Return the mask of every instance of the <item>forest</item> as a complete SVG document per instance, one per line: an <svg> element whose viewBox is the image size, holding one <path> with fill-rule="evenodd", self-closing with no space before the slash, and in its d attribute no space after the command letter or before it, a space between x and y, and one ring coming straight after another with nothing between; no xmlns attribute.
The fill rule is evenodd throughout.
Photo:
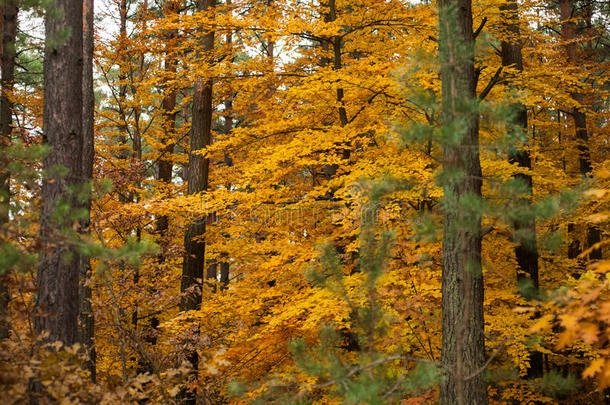
<svg viewBox="0 0 610 405"><path fill-rule="evenodd" d="M495 404L608 404L610 393L610 2L599 0L0 0L0 404L319 404L480 405Z"/></svg>

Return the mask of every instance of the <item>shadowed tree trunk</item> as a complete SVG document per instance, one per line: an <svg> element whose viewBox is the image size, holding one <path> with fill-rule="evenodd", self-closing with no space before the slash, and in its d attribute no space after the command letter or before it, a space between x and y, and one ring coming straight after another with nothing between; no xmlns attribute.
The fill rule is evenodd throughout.
<svg viewBox="0 0 610 405"><path fill-rule="evenodd" d="M333 71L338 71L343 68L342 53L343 40L341 35L336 35L325 39L320 45L325 53L332 49L332 67ZM337 110L339 118L339 125L344 128L348 123L348 119L346 110L344 106L344 89L340 87L336 89L336 101L338 106ZM325 23L331 23L337 20L337 7L336 0L328 0L328 3L321 2L321 6L325 9L328 8L327 12L323 13ZM339 167L338 164L331 164L323 167L322 172L326 179L330 179L335 176ZM321 66L326 66L331 64L331 59L325 56L321 60ZM349 148L344 148L341 153L343 159L348 159L350 154ZM330 190L326 198L330 199L334 197L334 190Z"/></svg>
<svg viewBox="0 0 610 405"><path fill-rule="evenodd" d="M187 178L189 195L196 194L207 189L208 182L209 160L201 156L200 150L210 145L212 120L212 78L200 78L195 87L195 93L193 99L191 132L189 162ZM205 218L200 218L188 227L185 238L185 253L183 267L181 289L183 293L196 286L195 290L200 290L203 275L205 244L201 239L205 232ZM181 310L199 309L201 304L201 291L190 294L185 294L181 302ZM214 32L210 31L203 38L202 49L207 52L212 52L214 43ZM198 10L207 10L214 5L214 0L198 0Z"/></svg>
<svg viewBox="0 0 610 405"><path fill-rule="evenodd" d="M446 177L443 191L445 196L442 283L442 346L441 363L445 372L440 384L440 403L447 405L480 405L488 403L486 385L483 375L485 358L483 298L484 288L480 258L481 248L481 213L476 202L481 196L481 170L479 157L478 114L475 98L476 83L474 67L474 45L471 4L470 0L441 0L439 6L439 50L441 58L442 98L442 116L444 129L452 135L443 141L443 166Z"/></svg>
<svg viewBox="0 0 610 405"><path fill-rule="evenodd" d="M192 108L192 119L190 137L190 143L189 164L187 177L188 187L187 191L189 195L197 194L207 189L209 169L209 159L202 156L199 152L206 147L210 145L213 110L212 106L213 82L211 78L202 77L198 79L195 87ZM184 257L181 284L181 297L180 311L196 310L201 307L203 270L205 265L205 243L202 239L205 233L206 217L202 216L188 226L184 241ZM212 56L215 34L213 30L209 30L202 36L201 47L202 56L208 58L209 63L212 63ZM215 7L215 0L198 0L197 9L201 12L207 12ZM196 371L199 360L196 350L191 350L188 355L188 359ZM188 392L186 396L186 403L196 403L195 392Z"/></svg>
<svg viewBox="0 0 610 405"><path fill-rule="evenodd" d="M123 147L126 145L128 136L127 119L127 113L125 104L127 92L127 76L124 65L127 66L129 62L125 49L127 41L127 0L120 0L119 7L119 51L123 62L119 67L118 80L119 78L119 89L118 106L119 112L122 122L119 128L120 135L119 142ZM122 148L119 153L121 159L127 159L128 154L126 148ZM121 193L118 198L122 202L127 202L128 198L126 193L125 195Z"/></svg>
<svg viewBox="0 0 610 405"><path fill-rule="evenodd" d="M2 9L2 44L1 67L0 120L0 150L10 146L11 142L12 122L12 110L13 106L8 96L13 88L15 64L15 43L18 9L16 5L16 0L5 1ZM0 154L0 228L9 221L10 189L10 175L7 165L7 156L3 150ZM0 340L8 337L10 326L6 319L10 295L8 284L8 274L0 274Z"/></svg>
<svg viewBox="0 0 610 405"><path fill-rule="evenodd" d="M534 293L538 291L539 283L538 251L536 233L536 224L534 216L526 216L522 219L519 219L512 224L517 239L515 249L516 258L519 269L517 276L518 284L529 281ZM504 27L512 40L502 42L502 66L511 67L522 73L523 69L522 45L519 38L520 32L517 0L510 0L501 7L506 21ZM528 170L532 169L530 154L526 148L516 148L509 153L510 162ZM532 352L530 359L530 365L528 369L528 376L532 378L542 376L543 368L542 352ZM512 124L519 127L527 134L528 128L527 108L519 102L516 106L517 112ZM529 199L533 194L533 182L530 174L518 174L514 176L525 185L528 197L517 202L525 208L529 205Z"/></svg>
<svg viewBox="0 0 610 405"><path fill-rule="evenodd" d="M234 126L234 122L232 114L233 106L233 92L232 91L224 102L225 111L224 122L224 126L223 130L226 135L230 134ZM220 279L221 289L227 289L229 283L230 267L229 256L228 252L222 252L220 258ZM225 151L224 158L224 164L229 167L233 165L233 161L229 153ZM233 41L232 30L229 30L226 36L226 44L231 49ZM271 59L273 56L273 43L269 41L270 50L268 50L268 55ZM233 0L226 0L227 7L231 6ZM225 186L229 189L232 187L230 183Z"/></svg>
<svg viewBox="0 0 610 405"><path fill-rule="evenodd" d="M68 346L76 343L79 312L79 276L81 259L76 247L61 236L63 230L72 228L76 218L71 218L72 207L76 207L80 204L72 191L86 180L82 170L83 138L82 113L83 40L82 36L83 20L83 2L79 0L58 0L53 4L60 10L45 17L45 39L43 136L44 142L50 149L42 164L46 175L42 187L42 207L40 225L41 258L37 275L38 295L36 305L39 314L35 319L35 328L38 333L48 329L50 341L61 341ZM67 40L61 33L71 32Z"/></svg>
<svg viewBox="0 0 610 405"><path fill-rule="evenodd" d="M172 178L173 163L171 159L175 144L174 142L176 115L175 109L176 105L177 91L174 87L165 83L165 92L162 104L162 109L164 129L164 141L167 145L162 151L162 156L158 159L157 176L157 180L161 182L165 185L171 184ZM176 74L177 63L172 49L167 49L165 56L165 70L168 77L172 77ZM168 220L167 216L160 216L156 222L156 231L160 239L165 238L168 227ZM165 8L168 14L173 14L180 11L180 2L175 0L168 0ZM177 30L169 30L166 34L166 38L171 44L177 35ZM165 259L163 249L158 260L162 263Z"/></svg>
<svg viewBox="0 0 610 405"><path fill-rule="evenodd" d="M164 87L164 97L162 101L163 129L164 136L163 141L166 145L161 151L161 155L158 159L156 177L163 186L164 191L172 182L173 163L171 155L174 151L175 134L177 89L166 80ZM160 252L156 261L160 264L165 263L168 242L167 237L169 226L169 219L166 215L156 218L155 225L155 231L160 248ZM177 35L177 30L169 30L164 34L168 43L165 54L164 69L170 81L175 75L177 64L173 48L175 39ZM158 328L160 321L155 314L148 316L148 325L144 325L143 332L144 340L152 346L156 345L157 341ZM164 15L172 15L180 11L180 0L167 0L164 5ZM153 373L153 366L145 357L141 355L138 359L138 373ZM156 282L156 274L152 274L154 278L153 286ZM157 271L162 271L164 267L160 266Z"/></svg>
<svg viewBox="0 0 610 405"><path fill-rule="evenodd" d="M94 145L94 113L95 105L93 81L94 23L94 0L83 0L83 81L82 86L83 102L82 106L83 130L82 172L84 177L84 181L91 182L93 175ZM92 381L96 380L96 357L94 341L94 318L91 300L91 287L89 283L91 276L91 265L89 257L83 256L80 271L80 319L79 340L87 354L89 359L85 365L91 373ZM91 194L89 188L84 206L87 211L86 217L81 221L80 230L81 234L90 235L90 222Z"/></svg>
<svg viewBox="0 0 610 405"><path fill-rule="evenodd" d="M575 127L575 132L578 143L577 147L579 154L579 170L582 177L590 177L592 173L591 156L589 146L589 133L587 127L587 118L585 113L581 108L573 107L571 111ZM560 0L561 34L562 38L566 43L566 50L568 61L574 66L578 66L579 60L577 45L574 40L577 39L575 23L569 19L573 18L576 7L573 0ZM586 229L586 240L585 249L597 244L601 241L601 233L599 228L587 224ZM569 256L576 258L583 252L573 232L569 250ZM589 255L589 259L595 260L602 258L602 254L601 249L594 249ZM572 93L571 96L578 104L584 103L584 95L580 93ZM574 226L568 228L568 233L575 230Z"/></svg>

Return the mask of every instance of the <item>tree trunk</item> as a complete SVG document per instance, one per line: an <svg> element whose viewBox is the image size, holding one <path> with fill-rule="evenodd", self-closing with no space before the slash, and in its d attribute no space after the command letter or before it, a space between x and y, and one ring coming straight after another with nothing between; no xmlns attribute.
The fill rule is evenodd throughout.
<svg viewBox="0 0 610 405"><path fill-rule="evenodd" d="M521 238L515 246L515 253L518 266L517 280L519 284L529 281L536 294L539 287L539 277L538 256L536 232L536 223L534 217L527 216L523 219L519 219L512 224L516 236ZM517 0L508 0L501 8L505 17L508 21L504 27L514 40L502 42L502 66L511 67L522 73L523 67L522 46L519 39L520 32ZM525 148L516 148L508 154L510 162L528 170L532 168L529 151ZM541 352L532 352L530 359L530 365L528 369L528 377L534 378L542 376L543 368L543 360ZM533 181L530 174L518 174L514 176L526 186L527 197L521 199L518 204L525 208L530 204L529 200L533 195ZM517 114L511 124L520 127L526 134L528 130L528 120L526 107L519 102L516 106Z"/></svg>
<svg viewBox="0 0 610 405"><path fill-rule="evenodd" d="M163 186L163 190L172 183L173 164L171 155L174 151L174 145L176 114L175 110L177 94L177 90L165 83L164 90L165 94L162 102L163 130L164 136L163 141L166 145L161 152L161 156L158 158L156 178ZM157 261L160 265L165 262L168 242L167 233L169 226L169 218L164 215L156 218L155 223L155 231L160 250ZM177 30L170 30L165 33L165 37L169 44L165 56L164 68L168 78L176 74L177 62L172 52L173 41L177 35ZM143 327L143 339L152 346L156 345L158 329L160 322L157 316L148 316L148 325ZM171 15L180 11L180 2L176 0L168 0L164 5L164 15ZM139 356L138 361L138 373L153 373L153 365L143 356Z"/></svg>
<svg viewBox="0 0 610 405"><path fill-rule="evenodd" d="M211 78L199 78L195 86L192 108L192 121L191 125L189 163L187 178L188 182L188 187L187 191L189 195L197 194L207 189L208 183L209 159L198 154L201 150L210 145L213 110L212 105L212 98L213 82ZM196 310L201 307L203 270L205 265L205 243L202 239L204 235L206 216L199 218L187 228L184 243L184 257L181 284L181 291L182 295L180 307L180 311ZM211 54L214 48L214 31L210 30L202 38L201 49L209 59L209 63L212 63ZM198 11L208 11L215 7L215 0L198 0L197 5ZM187 357L196 370L198 366L198 356L196 350L192 350ZM187 395L187 403L194 403L195 398L192 392Z"/></svg>
<svg viewBox="0 0 610 405"><path fill-rule="evenodd" d="M166 92L162 102L164 131L164 141L166 145L162 152L163 155L159 158L157 170L157 180L165 185L171 184L172 178L173 163L171 159L171 154L173 153L175 144L174 142L175 130L176 114L175 110L177 93L175 88L166 88ZM162 250L159 256L159 262L161 263L165 261L164 253L163 249L165 244L165 239L169 224L167 216L160 216L156 221L156 232L159 238L162 239ZM165 63L165 71L170 75L176 74L176 62L174 57L166 52ZM173 30L167 35L169 40L175 37L177 31ZM174 1L169 3L176 4ZM174 11L173 7L170 12Z"/></svg>
<svg viewBox="0 0 610 405"><path fill-rule="evenodd" d="M125 69L130 62L126 53L127 33L127 0L120 0L119 7L119 17L120 21L119 28L119 47L118 51L123 63L120 64L118 73L119 85L119 93L118 104L119 114L122 121L118 128L120 133L119 142L122 148L119 152L119 158L127 160L128 156L125 146L127 143L128 135L126 103L127 87L127 75ZM119 193L119 202L127 202L129 199L127 188Z"/></svg>
<svg viewBox="0 0 610 405"><path fill-rule="evenodd" d="M229 252L222 252L220 256L220 279L221 289L225 290L228 288L230 272ZM230 134L234 126L234 122L232 114L233 106L233 92L231 91L228 97L224 102L225 113L224 118L224 126L223 130L226 135ZM233 161L229 153L225 151L224 156L224 164L229 167L233 166ZM229 48L231 48L233 43L232 30L228 30L226 37L226 43ZM273 58L273 42L269 41L267 48L268 57ZM232 0L226 0L227 7L231 7ZM232 188L230 183L226 185L227 189Z"/></svg>
<svg viewBox="0 0 610 405"><path fill-rule="evenodd" d="M442 347L441 362L446 373L440 382L440 404L458 404L479 405L488 403L486 383L483 377L485 358L483 295L484 287L480 258L481 248L481 212L474 201L481 198L481 172L478 139L478 113L475 102L474 40L472 26L471 0L441 0L439 7L439 26L440 32L439 49L441 61L443 127L457 136L443 140L443 161L444 173L453 177L446 180L444 187L445 204L444 223L442 285Z"/></svg>
<svg viewBox="0 0 610 405"><path fill-rule="evenodd" d="M579 154L579 170L582 177L590 177L592 173L591 157L589 146L589 135L587 127L587 118L585 113L579 107L574 107L571 112L574 120L576 137L578 141L577 147ZM573 0L560 0L561 34L562 38L566 43L566 51L569 62L576 67L579 63L577 45L574 41L576 38L576 28L574 23L570 19L574 17L575 6L573 4ZM601 241L601 234L600 229L591 225L586 225L587 243L585 249L593 246ZM589 255L589 259L595 260L602 258L601 249L594 249ZM579 93L572 93L571 96L578 104L582 104L584 100L584 95ZM576 256L580 255L581 251L571 252ZM572 242L571 246L576 246Z"/></svg>
<svg viewBox="0 0 610 405"><path fill-rule="evenodd" d="M213 109L212 108L212 90L213 84L211 78L200 78L196 84L193 100L189 163L187 178L188 184L187 194L191 195L199 193L207 189L208 183L209 159L201 156L198 152L210 145ZM200 308L201 302L201 294L200 289L203 276L205 243L200 240L205 231L205 218L200 218L189 226L185 236L185 252L182 277L181 292L184 293L193 287L199 291L192 294L185 294L181 303L181 310L191 310ZM210 31L203 38L202 48L203 52L212 52L214 44L214 31ZM215 0L198 0L198 11L205 11L214 6Z"/></svg>
<svg viewBox="0 0 610 405"><path fill-rule="evenodd" d="M83 2L79 0L56 0L55 5L60 12L47 15L45 21L46 44L45 48L43 130L44 143L48 145L49 151L42 164L46 175L42 187L42 207L40 225L41 258L37 275L38 296L36 306L39 314L35 319L36 332L49 331L48 341L61 341L68 346L76 343L79 312L79 285L80 259L78 251L72 242L62 238L62 231L73 227L77 218L70 218L71 207L80 206L73 191L84 182L85 178L82 168L83 140L82 109L83 43L82 33L83 23ZM67 31L71 33L66 40L62 34Z"/></svg>
<svg viewBox="0 0 610 405"><path fill-rule="evenodd" d="M11 145L12 120L12 103L9 98L13 88L15 63L15 41L18 9L15 0L5 2L2 8L2 45L1 68L0 119L0 151ZM0 156L0 228L9 221L10 189L10 173L7 166L7 155L3 150ZM10 293L8 285L8 274L0 274L0 340L8 338L10 326L6 318L8 314L8 306L10 299Z"/></svg>
<svg viewBox="0 0 610 405"><path fill-rule="evenodd" d="M82 106L83 130L82 172L84 177L84 181L91 182L93 175L94 147L94 115L95 105L93 81L94 23L94 0L83 0L83 81L82 86L83 102ZM88 355L86 366L90 372L92 380L96 380L96 355L94 341L94 318L91 301L92 293L89 283L92 277L90 258L82 255L80 273L80 316L79 341ZM80 230L81 234L90 235L90 221L91 199L90 185L88 186L87 197L84 206L87 212L86 217L81 221Z"/></svg>
<svg viewBox="0 0 610 405"><path fill-rule="evenodd" d="M329 43L331 44L333 53L332 64L332 68L335 72L341 70L343 66L342 57L342 38L339 34L328 38L321 44L324 52L329 51ZM337 110L339 118L339 125L344 128L348 123L348 119L346 110L344 106L344 89L340 87L336 89L336 101L338 106ZM321 3L321 6L328 7L328 12L324 13L324 22L331 23L337 20L337 9L336 0L328 0L328 3ZM325 178L329 180L335 176L339 167L338 164L325 165L322 169L322 172ZM350 152L349 148L344 148L341 154L343 159L349 159ZM321 60L321 66L325 66L329 65L331 61L325 55ZM334 190L330 190L326 198L331 200L334 196Z"/></svg>
<svg viewBox="0 0 610 405"><path fill-rule="evenodd" d="M163 140L166 145L162 152L162 156L158 159L157 180L167 185L171 184L172 178L173 163L170 156L174 150L174 145L176 114L175 110L177 95L177 89L165 83L165 92L162 104L163 126L164 138ZM172 50L168 48L165 55L165 64L164 69L167 74L166 78L175 76L177 65L176 59ZM164 239L169 225L167 216L161 216L156 221L156 231L159 238ZM180 12L180 1L174 0L168 0L166 6L166 14L173 14ZM169 30L166 34L166 40L171 43L177 37L177 30ZM163 249L158 259L161 264L165 259Z"/></svg>

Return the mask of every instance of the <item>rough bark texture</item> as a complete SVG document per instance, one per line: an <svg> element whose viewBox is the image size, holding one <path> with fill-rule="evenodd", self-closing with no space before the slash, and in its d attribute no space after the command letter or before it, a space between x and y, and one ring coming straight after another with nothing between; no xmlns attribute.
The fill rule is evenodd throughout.
<svg viewBox="0 0 610 405"><path fill-rule="evenodd" d="M162 151L157 163L156 179L165 187L169 186L172 182L173 163L171 155L174 151L175 144L174 139L175 134L177 89L165 81L164 86L164 97L162 101L162 111L164 136L163 140L166 144ZM169 218L164 215L155 219L155 231L160 250L157 260L158 264L163 264L166 259L167 243L167 234L169 227ZM177 62L171 48L177 35L177 30L168 30L165 34L165 38L169 43L165 54L164 69L168 77L172 78L176 74ZM143 339L152 346L156 345L160 322L157 316L153 315L147 317L147 324L143 328ZM154 367L145 356L139 356L137 373L154 373ZM166 15L177 13L180 9L180 1L174 0L168 0L164 5L164 11ZM163 271L161 266L158 271Z"/></svg>
<svg viewBox="0 0 610 405"><path fill-rule="evenodd" d="M213 84L211 78L200 78L196 84L192 110L192 120L190 138L190 148L188 174L188 195L196 194L207 189L209 166L209 159L202 157L198 152L210 145L212 120L212 90ZM185 252L182 275L181 292L186 294L181 303L181 311L201 308L201 283L205 259L205 244L201 239L205 232L205 218L200 218L188 227L185 237ZM202 51L207 52L212 52L214 44L214 32L210 31L203 36ZM214 6L214 0L198 0L198 10L207 10ZM200 292L186 293L186 292L194 287Z"/></svg>
<svg viewBox="0 0 610 405"><path fill-rule="evenodd" d="M515 221L512 225L516 235L525 235L524 240L519 241L515 247L515 253L519 270L517 276L518 283L528 279L537 292L539 285L539 277L538 254L535 217L528 217ZM501 8L506 19L504 28L510 36L511 40L501 42L502 66L515 68L519 72L523 71L522 46L519 39L520 33L518 14L518 6L516 0L508 0ZM530 154L528 150L523 148L517 148L509 154L509 161L523 168L532 169ZM528 370L528 377L541 377L543 370L543 362L542 353L533 352L530 358L530 366ZM527 133L528 129L528 120L526 107L520 103L516 105L517 114L511 124L519 127ZM528 197L533 196L533 183L531 175L525 174L514 175L525 184ZM529 204L529 198L524 198L517 203L525 207Z"/></svg>
<svg viewBox="0 0 610 405"><path fill-rule="evenodd" d="M173 163L171 157L175 145L173 141L175 130L176 114L175 110L177 93L177 88L169 87L166 82L165 89L165 94L162 103L162 112L164 120L164 142L166 142L166 146L162 151L162 156L159 158L157 172L157 180L165 184L170 184L172 180ZM170 78L176 73L176 61L170 50L165 54L165 70ZM156 232L160 238L165 238L169 223L167 216L160 216L156 222ZM174 13L178 11L180 4L176 1L168 1L168 13ZM167 40L172 41L177 35L177 30L170 30L167 34ZM164 261L163 252L161 252L160 261Z"/></svg>
<svg viewBox="0 0 610 405"><path fill-rule="evenodd" d="M158 159L157 176L157 180L165 184L170 184L172 180L173 163L171 159L175 144L174 142L176 115L175 106L176 108L177 89L165 83L165 92L162 104L162 112L164 120L164 142L166 142L166 146L162 151L162 156ZM174 55L171 49L166 52L164 67L168 77L172 77L176 74L177 63ZM164 239L169 225L167 216L160 216L156 222L156 231L160 239ZM180 8L180 2L175 0L168 0L165 7L168 14L179 12ZM171 42L177 37L177 30L169 30L166 34L166 39ZM164 262L164 251L159 257L160 262Z"/></svg>
<svg viewBox="0 0 610 405"><path fill-rule="evenodd" d="M446 174L463 173L463 177L449 179L444 186L445 199L442 282L442 347L441 362L446 372L440 382L440 404L458 404L479 405L488 403L486 385L483 376L485 357L483 298L484 288L480 259L481 245L481 214L475 204L469 204L467 198L481 198L481 172L478 139L478 112L474 104L476 84L474 66L474 46L471 4L470 0L440 0L439 15L442 92L442 107L443 125L452 131L457 131L457 140L445 140L443 147L443 166Z"/></svg>
<svg viewBox="0 0 610 405"><path fill-rule="evenodd" d="M93 64L94 34L93 30L94 18L94 0L83 0L83 81L82 85L83 97L82 113L83 121L83 138L82 171L85 181L91 182L93 175L94 145L94 113L95 105L93 81ZM82 256L80 271L80 289L79 293L80 307L79 341L88 355L88 360L85 365L90 372L92 380L96 380L96 355L94 343L94 318L91 300L92 292L89 283L91 276L91 265L89 257ZM90 215L81 221L80 231L84 236L90 234ZM83 207L89 212L91 208L90 193Z"/></svg>
<svg viewBox="0 0 610 405"><path fill-rule="evenodd" d="M127 144L128 135L126 103L127 87L127 74L125 70L126 68L121 63L118 74L119 84L119 92L118 103L119 113L122 122L118 129L120 133L119 142L123 148L119 152L121 159L127 159L128 155L127 148L123 147ZM120 21L119 26L119 38L120 42L118 52L120 52L122 58L125 66L128 66L128 56L125 49L127 41L127 0L120 0L119 7L119 17ZM125 189L122 193L119 194L119 202L128 202L129 198Z"/></svg>
<svg viewBox="0 0 610 405"><path fill-rule="evenodd" d="M7 1L2 8L2 44L1 67L0 121L0 228L9 221L10 187L10 174L7 167L7 155L1 150L11 145L12 119L12 104L7 95L12 91L14 79L15 59L15 41L18 9L15 1ZM8 337L10 326L6 319L10 295L8 284L8 274L0 274L0 340Z"/></svg>
<svg viewBox="0 0 610 405"><path fill-rule="evenodd" d="M586 177L590 177L592 172L591 157L589 146L589 133L587 127L587 118L585 113L579 107L574 107L571 111L574 120L576 137L578 141L577 148L579 152L579 168L581 176ZM576 36L576 26L570 19L574 17L574 13L576 6L574 0L560 0L561 34L562 38L566 43L566 50L568 61L574 65L578 65L579 59L577 45L575 42ZM601 241L601 234L599 228L588 225L586 229L587 241L585 249ZM602 258L601 249L594 249L588 258L594 260ZM584 103L584 95L579 93L571 93L572 98L580 104ZM572 253L577 257L581 252L579 247L578 250Z"/></svg>
<svg viewBox="0 0 610 405"><path fill-rule="evenodd" d="M72 207L78 206L78 202L70 190L76 188L86 180L82 168L83 141L82 110L83 44L82 38L83 16L83 2L79 0L57 0L54 5L59 8L61 17L46 16L45 25L46 42L44 72L44 98L43 127L44 141L50 149L42 164L47 174L42 186L42 207L40 225L41 259L37 275L38 296L36 305L40 315L34 319L37 333L48 329L50 342L58 340L68 345L76 344L79 312L79 274L81 261L76 248L61 236L61 231L74 226L68 215L56 215L58 207L68 205ZM61 33L67 31L71 33L68 39L63 40ZM56 170L58 166L64 167L60 174Z"/></svg>
<svg viewBox="0 0 610 405"><path fill-rule="evenodd" d="M329 44L332 46L332 69L337 72L343 68L342 53L342 38L339 34L331 37L326 38L326 41L322 42L321 46L324 52L329 52ZM338 107L339 125L344 128L348 123L348 119L346 110L344 106L344 89L340 87L336 89L336 99ZM320 3L324 10L328 9L324 14L324 21L330 23L337 20L337 5L335 0L328 0L328 3ZM322 169L322 173L326 179L330 179L335 176L339 167L336 163L329 165L325 165ZM350 151L347 147L342 150L341 154L343 159L349 159ZM330 64L331 60L325 55L320 62L321 66L326 66ZM330 190L325 198L330 199L334 197L334 190Z"/></svg>
<svg viewBox="0 0 610 405"><path fill-rule="evenodd" d="M220 256L220 278L221 290L227 290L230 278L230 273L229 252L222 252ZM230 134L234 127L233 112L233 92L230 92L228 97L224 102L225 113L223 130L226 135ZM223 162L225 166L229 167L233 166L233 161L229 153L225 151ZM233 41L232 30L229 30L225 38L227 47L231 48ZM269 58L273 58L273 41L268 41L267 52ZM226 4L229 8L232 4L232 0L226 0ZM225 185L228 189L232 188L230 182ZM271 0L269 0L267 5L271 5Z"/></svg>
<svg viewBox="0 0 610 405"><path fill-rule="evenodd" d="M197 153L211 143L211 132L213 111L212 104L212 98L213 82L211 78L200 78L195 86L192 109L192 119L190 137L190 145L189 164L187 177L188 185L187 191L189 195L196 194L206 190L208 185L209 159ZM195 310L201 308L203 271L205 264L205 243L203 239L205 231L206 217L201 217L189 226L185 234L184 247L184 257L181 284L181 291L182 295L180 307L180 311ZM211 63L211 57L214 47L214 30L205 33L202 39L201 50ZM215 6L215 0L197 0L198 11L208 11ZM194 369L198 369L198 356L196 351L192 350L187 356ZM186 393L185 403L196 403L195 392Z"/></svg>

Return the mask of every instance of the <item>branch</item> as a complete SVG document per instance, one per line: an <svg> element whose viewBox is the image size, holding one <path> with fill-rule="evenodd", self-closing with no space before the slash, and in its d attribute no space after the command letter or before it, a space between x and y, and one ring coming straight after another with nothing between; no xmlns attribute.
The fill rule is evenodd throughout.
<svg viewBox="0 0 610 405"><path fill-rule="evenodd" d="M492 226L488 226L483 228L482 228L480 232L481 237L483 237L490 233L494 230L494 227Z"/></svg>
<svg viewBox="0 0 610 405"><path fill-rule="evenodd" d="M475 31L473 34L473 39L476 39L484 27L487 21L487 17L484 17L480 25Z"/></svg>
<svg viewBox="0 0 610 405"><path fill-rule="evenodd" d="M499 79L503 69L502 65L501 67L498 68L498 69L490 81L480 94L478 99L482 100L486 97L493 87L493 86L499 82Z"/></svg>
<svg viewBox="0 0 610 405"><path fill-rule="evenodd" d="M475 377L484 371L491 362L500 352L509 341L513 340L513 336L508 336L495 351L487 360L483 366L470 375L464 378L464 381L467 381Z"/></svg>

